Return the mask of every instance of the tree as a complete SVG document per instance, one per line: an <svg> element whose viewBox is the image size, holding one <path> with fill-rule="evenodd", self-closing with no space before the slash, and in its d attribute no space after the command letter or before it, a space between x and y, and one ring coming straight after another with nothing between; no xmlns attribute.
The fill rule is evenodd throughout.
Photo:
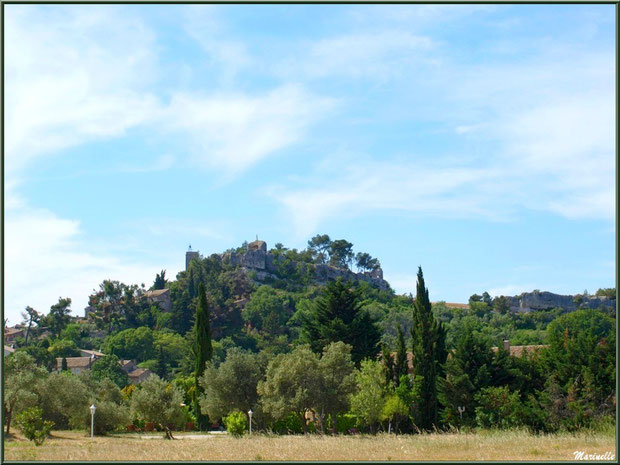
<svg viewBox="0 0 620 465"><path fill-rule="evenodd" d="M16 421L21 429L26 438L34 442L37 446L41 445L49 434L51 429L54 425L53 422L42 420L42 410L36 406L23 411L16 417Z"/></svg>
<svg viewBox="0 0 620 465"><path fill-rule="evenodd" d="M331 240L328 234L322 235L316 235L310 240L308 242L309 249L316 255L318 263L326 263L326 259L330 249L331 245Z"/></svg>
<svg viewBox="0 0 620 465"><path fill-rule="evenodd" d="M168 384L156 375L154 375L142 382L140 388L133 393L131 400L131 408L132 414L137 416L143 420L152 422L159 425L165 432L165 439L174 439L169 425L179 426L184 421L184 412L181 405L183 401L183 394L180 388L174 384Z"/></svg>
<svg viewBox="0 0 620 465"><path fill-rule="evenodd" d="M402 327L398 324L397 331L397 344L396 359L394 369L396 376L397 384L399 384L401 376L405 376L408 375L408 368L407 351L403 334Z"/></svg>
<svg viewBox="0 0 620 465"><path fill-rule="evenodd" d="M24 345L27 346L32 324L37 324L42 320L42 315L33 308L27 305L25 308L26 312L22 312L22 317L28 326L26 331Z"/></svg>
<svg viewBox="0 0 620 465"><path fill-rule="evenodd" d="M64 357L62 358L61 367L61 371L66 371L68 370L67 361L66 357Z"/></svg>
<svg viewBox="0 0 620 465"><path fill-rule="evenodd" d="M378 350L377 346L380 339L380 335L375 323L371 318L367 311L363 310L359 292L348 283L344 284L340 278L327 284L323 290L322 295L316 301L309 315L302 315L302 329L300 337L302 342L309 343L314 352L320 352L328 343L342 341L352 346L352 356L355 363L359 363L363 358L376 356Z"/></svg>
<svg viewBox="0 0 620 465"><path fill-rule="evenodd" d="M79 356L80 353L75 342L69 340L59 339L54 342L49 346L48 351L56 362L56 358L65 357L74 357Z"/></svg>
<svg viewBox="0 0 620 465"><path fill-rule="evenodd" d="M89 402L89 388L83 380L84 376L77 376L66 370L65 372L53 373L42 379L38 380L34 388L38 398L38 405L43 409L43 418L49 421L53 421L56 429L67 429L81 426L81 418L88 412Z"/></svg>
<svg viewBox="0 0 620 465"><path fill-rule="evenodd" d="M124 287L119 281L104 280L100 285L99 289L100 290L89 296L89 305L94 309L89 315L95 322L98 328L105 328L110 333L114 325L118 325L122 319L122 302Z"/></svg>
<svg viewBox="0 0 620 465"><path fill-rule="evenodd" d="M154 337L153 332L149 327L140 327L126 329L117 333L106 337L103 348L104 352L115 355L121 359L135 359L139 362L151 359L155 357Z"/></svg>
<svg viewBox="0 0 620 465"><path fill-rule="evenodd" d="M50 331L55 337L59 337L63 329L66 327L70 320L69 312L71 312L70 308L71 302L71 298L59 298L59 302L51 306L49 314L45 317L45 321Z"/></svg>
<svg viewBox="0 0 620 465"><path fill-rule="evenodd" d="M14 415L30 407L36 406L37 400L37 396L34 391L35 380L44 378L47 374L46 370L36 365L34 358L24 352L17 351L5 358L3 374L4 380L4 403L5 413L6 435L10 433L11 420Z"/></svg>
<svg viewBox="0 0 620 465"><path fill-rule="evenodd" d="M208 363L207 367L199 381L199 385L203 393L199 397L199 403L202 414L206 414L213 419L221 418L235 410L246 412L252 408L255 415L254 420L260 422L262 412L259 403L259 397L257 389L258 383L263 379L267 365L267 361L263 355L250 353L235 347L227 352L226 360L219 367L215 368L212 363Z"/></svg>
<svg viewBox="0 0 620 465"><path fill-rule="evenodd" d="M414 391L417 393L415 422L421 430L430 430L437 424L438 414L438 408L436 380L439 370L438 365L445 361L445 333L441 323L434 318L428 292L425 285L421 267L419 267L417 276L416 295L413 306L413 324L412 331L414 371L415 375Z"/></svg>
<svg viewBox="0 0 620 465"><path fill-rule="evenodd" d="M442 414L442 420L446 423L452 425L469 425L473 423L476 405L474 399L476 392L481 389L490 385L492 381L491 377L493 356L491 351L482 338L476 335L469 324L461 333L457 341L455 350L445 364L445 376L438 379L439 400L444 407ZM459 412L459 407L465 408L465 412Z"/></svg>
<svg viewBox="0 0 620 465"><path fill-rule="evenodd" d="M380 267L380 263L379 263L378 259L372 257L367 253L358 253L355 257L356 263L358 270L363 271L373 271Z"/></svg>
<svg viewBox="0 0 620 465"><path fill-rule="evenodd" d="M390 423L394 423L394 432L397 433L399 424L405 419L407 418L409 411L409 407L401 397L395 393L392 393L387 395L381 415L381 419L389 421Z"/></svg>
<svg viewBox="0 0 620 465"><path fill-rule="evenodd" d="M298 418L303 428L304 433L308 433L308 426L306 421L305 412L312 408L314 400L318 397L318 390L317 376L319 364L319 357L307 346L298 346L289 354L280 354L268 364L266 375L266 379L258 384L258 390L264 410L276 419L283 418L293 412Z"/></svg>
<svg viewBox="0 0 620 465"><path fill-rule="evenodd" d="M336 240L331 243L329 251L330 259L330 265L335 266L339 268L345 269L349 269L351 263L354 257L354 254L352 250L353 244L343 239L339 239L341 240Z"/></svg>
<svg viewBox="0 0 620 465"><path fill-rule="evenodd" d="M355 381L354 366L351 356L351 346L340 341L331 343L324 348L322 356L319 362L318 377L318 396L315 400L313 408L319 417L322 432L324 431L325 417L328 413L332 421L333 434L337 433L337 419L339 414L347 410L350 404L349 397L354 391L356 385Z"/></svg>
<svg viewBox="0 0 620 465"><path fill-rule="evenodd" d="M166 285L168 281L165 277L166 270L162 270L160 274L157 274L154 283L152 287L153 290L158 290L165 289Z"/></svg>
<svg viewBox="0 0 620 465"><path fill-rule="evenodd" d="M382 344L381 353L383 371L385 376L386 386L394 387L396 383L395 374L395 367L394 360L391 353L385 344Z"/></svg>
<svg viewBox="0 0 620 465"><path fill-rule="evenodd" d="M504 296L500 296L493 299L493 307L495 311L501 314L505 314L509 312L510 309L508 301L506 297Z"/></svg>
<svg viewBox="0 0 620 465"><path fill-rule="evenodd" d="M372 434L376 434L376 424L381 418L385 403L385 397L386 385L383 371L383 367L381 363L367 359L361 362L361 369L356 374L357 392L351 396L351 410L364 424L369 426Z"/></svg>
<svg viewBox="0 0 620 465"><path fill-rule="evenodd" d="M194 404L194 411L199 425L201 429L206 426L207 420L202 413L199 402L199 398L203 391L199 381L205 371L206 363L211 361L213 353L211 338L209 315L209 311L204 284L200 283L194 330L195 339L194 352L196 359L195 371L196 389L196 396Z"/></svg>
<svg viewBox="0 0 620 465"><path fill-rule="evenodd" d="M108 379L115 383L120 388L125 387L129 382L128 375L120 366L118 357L114 355L108 355L98 359L92 364L90 372L91 376L94 380L101 380Z"/></svg>

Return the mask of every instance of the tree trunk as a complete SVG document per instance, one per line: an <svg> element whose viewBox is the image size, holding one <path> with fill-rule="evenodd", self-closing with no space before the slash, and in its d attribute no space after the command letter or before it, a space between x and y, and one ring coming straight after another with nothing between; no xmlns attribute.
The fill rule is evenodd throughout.
<svg viewBox="0 0 620 465"><path fill-rule="evenodd" d="M302 425L304 434L308 435L308 427L307 422L305 416L305 411L302 413L297 412L298 418L299 418Z"/></svg>
<svg viewBox="0 0 620 465"><path fill-rule="evenodd" d="M27 346L29 335L29 333L31 328L32 320L32 316L29 321L29 322L26 333L25 337L24 346Z"/></svg>
<svg viewBox="0 0 620 465"><path fill-rule="evenodd" d="M165 433L165 439L171 440L175 439L172 434L171 430L166 426L160 424L160 426L164 429Z"/></svg>
<svg viewBox="0 0 620 465"><path fill-rule="evenodd" d="M332 433L333 435L337 435L338 434L337 425L337 413L332 412L331 414L332 422Z"/></svg>
<svg viewBox="0 0 620 465"><path fill-rule="evenodd" d="M10 427L12 416L13 411L13 407L9 408L11 409L8 409L6 417L6 434L8 435L10 432Z"/></svg>

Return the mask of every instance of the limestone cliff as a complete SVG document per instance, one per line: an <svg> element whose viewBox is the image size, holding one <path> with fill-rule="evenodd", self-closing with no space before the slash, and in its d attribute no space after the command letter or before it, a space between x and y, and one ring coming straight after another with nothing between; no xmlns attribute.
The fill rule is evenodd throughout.
<svg viewBox="0 0 620 465"><path fill-rule="evenodd" d="M573 311L580 307L593 308L600 308L604 307L615 308L616 300L603 296L585 296L561 295L543 291L532 291L534 292L524 293L519 296L507 297L512 312L529 312L537 310L545 310L560 307L567 311Z"/></svg>
<svg viewBox="0 0 620 465"><path fill-rule="evenodd" d="M253 271L257 281L264 281L270 278L277 278L285 259L281 256L275 256L267 251L265 242L257 240L249 244L246 251L242 253L230 252L220 255L221 260L225 263L243 268L249 271ZM337 268L326 264L306 264L312 268L313 275L315 282L322 284L341 277L345 280L360 281L365 281L374 286L382 290L390 290L388 282L383 279L383 273L380 267L372 272L366 273L356 273L350 270ZM291 262L286 265L292 273L299 264L299 263Z"/></svg>

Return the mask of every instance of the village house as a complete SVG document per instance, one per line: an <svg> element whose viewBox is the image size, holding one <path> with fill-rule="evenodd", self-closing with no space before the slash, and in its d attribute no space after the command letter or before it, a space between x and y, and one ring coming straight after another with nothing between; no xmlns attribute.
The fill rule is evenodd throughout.
<svg viewBox="0 0 620 465"><path fill-rule="evenodd" d="M17 325L13 327L4 327L4 343L9 344L14 342L17 338L21 338L25 337L26 330L22 327Z"/></svg>
<svg viewBox="0 0 620 465"><path fill-rule="evenodd" d="M87 357L65 357L67 366L67 370L71 371L74 374L78 374L82 372L90 369L96 358L88 355ZM58 372L62 371L62 364L63 358L56 358L56 367L55 371Z"/></svg>
<svg viewBox="0 0 620 465"><path fill-rule="evenodd" d="M4 346L4 355L5 357L15 352L15 349L12 347L5 345Z"/></svg>
<svg viewBox="0 0 620 465"><path fill-rule="evenodd" d="M159 308L165 312L170 312L171 308L170 289L165 289L153 290L145 292L145 296L148 302L159 306Z"/></svg>

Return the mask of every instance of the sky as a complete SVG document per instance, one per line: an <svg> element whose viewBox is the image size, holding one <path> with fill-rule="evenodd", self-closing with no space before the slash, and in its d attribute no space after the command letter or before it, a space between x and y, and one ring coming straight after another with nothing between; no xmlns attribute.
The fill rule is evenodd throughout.
<svg viewBox="0 0 620 465"><path fill-rule="evenodd" d="M14 325L27 304L44 313L62 297L71 297L73 315L82 315L89 296L105 278L150 286L160 269L171 279L183 270L187 245L207 256L255 239L302 250L316 233L351 241L355 252L366 252L379 259L386 279L397 293L415 293L415 274L421 265L432 301L466 302L471 294L514 295L537 289L569 295L615 285L616 256L615 241L615 5L24 5L4 4L4 316Z"/></svg>

